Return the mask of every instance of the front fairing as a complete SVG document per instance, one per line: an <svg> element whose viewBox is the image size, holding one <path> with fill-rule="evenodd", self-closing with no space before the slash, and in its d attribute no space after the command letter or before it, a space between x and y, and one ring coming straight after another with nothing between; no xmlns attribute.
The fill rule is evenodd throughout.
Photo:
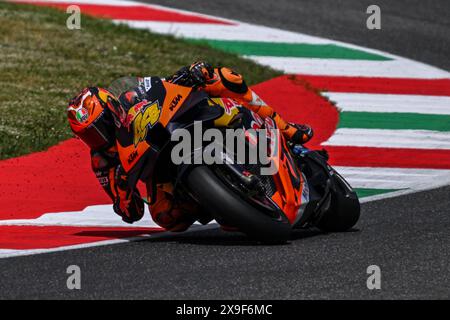
<svg viewBox="0 0 450 320"><path fill-rule="evenodd" d="M219 108L209 107L207 102L209 98L203 91L195 91L191 88L173 84L156 77L146 78L146 85L140 85L139 90L145 90L145 97L135 105L130 107L126 111L126 116L116 130L116 142L121 164L129 178L129 183L132 188L140 178L148 184L154 177L155 166L161 153L170 140L171 133L178 128L185 128L192 125L194 121L212 121L223 114L223 110ZM134 81L122 81L122 89L130 85ZM190 113L194 115L193 119L189 118ZM116 89L120 86L116 85Z"/></svg>
<svg viewBox="0 0 450 320"><path fill-rule="evenodd" d="M128 79L124 81L119 81L122 86L119 89L119 82L115 86L116 94L123 89L139 91L146 91L143 97L135 106L130 106L125 110L126 114L125 118L121 120L120 126L116 127L116 143L120 161L124 170L129 177L129 185L134 186L140 177L147 163L152 163L151 159L156 157L160 150L162 141L160 141L165 127L181 105L191 92L191 88L183 87L170 84L157 77L153 77L148 80L147 87L137 80L136 81ZM129 89L129 87L137 83L141 86ZM153 131L163 132L160 134L148 134Z"/></svg>

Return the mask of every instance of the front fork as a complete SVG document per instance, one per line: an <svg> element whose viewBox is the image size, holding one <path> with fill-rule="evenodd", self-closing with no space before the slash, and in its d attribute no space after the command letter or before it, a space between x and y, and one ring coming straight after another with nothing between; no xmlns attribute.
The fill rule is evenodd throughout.
<svg viewBox="0 0 450 320"><path fill-rule="evenodd" d="M306 228L315 225L321 218L329 208L330 205L332 184L330 177L330 168L326 162L328 159L328 155L325 150L319 151L311 150L301 145L296 145L290 144L289 146L299 169L304 179L304 187L302 195L302 204L299 209L298 220L294 223L294 228ZM323 174L321 175L320 188L318 186L317 175L313 179L314 174L313 170L321 170ZM311 176L305 176L309 169Z"/></svg>

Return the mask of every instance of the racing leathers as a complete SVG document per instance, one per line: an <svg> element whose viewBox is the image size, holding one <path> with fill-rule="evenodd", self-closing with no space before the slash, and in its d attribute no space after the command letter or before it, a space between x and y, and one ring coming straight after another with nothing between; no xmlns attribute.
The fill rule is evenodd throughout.
<svg viewBox="0 0 450 320"><path fill-rule="evenodd" d="M144 203L137 188L132 188L128 185L127 176L121 167L119 158L116 147L112 147L107 150L101 151L97 151L91 150L91 166L100 184L113 202L113 208L116 213L121 216L124 222L131 223L138 221L144 216Z"/></svg>

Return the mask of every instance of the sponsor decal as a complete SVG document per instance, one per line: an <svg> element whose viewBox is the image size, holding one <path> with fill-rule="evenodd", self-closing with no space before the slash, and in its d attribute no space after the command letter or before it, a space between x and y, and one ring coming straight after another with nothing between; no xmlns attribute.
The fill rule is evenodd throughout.
<svg viewBox="0 0 450 320"><path fill-rule="evenodd" d="M78 122L83 123L88 120L89 114L86 108L79 108L76 112L76 118Z"/></svg>
<svg viewBox="0 0 450 320"><path fill-rule="evenodd" d="M134 132L134 145L137 146L139 142L144 141L146 137L149 128L152 128L158 121L160 117L161 111L158 101L144 105L141 110L135 117L133 122Z"/></svg>
<svg viewBox="0 0 450 320"><path fill-rule="evenodd" d="M99 177L97 178L101 186L104 186L102 187L109 185L109 181L108 177Z"/></svg>
<svg viewBox="0 0 450 320"><path fill-rule="evenodd" d="M212 99L208 101L209 105L212 106L217 104L221 106L224 110L226 115L232 115L234 110L239 106L242 106L236 100L229 98L212 98Z"/></svg>
<svg viewBox="0 0 450 320"><path fill-rule="evenodd" d="M252 92L252 99L251 104L255 106L264 106L267 104L254 92Z"/></svg>
<svg viewBox="0 0 450 320"><path fill-rule="evenodd" d="M221 99L225 112L229 115L231 115L234 108L239 105L235 100L228 98L223 98Z"/></svg>
<svg viewBox="0 0 450 320"><path fill-rule="evenodd" d="M132 164L134 160L138 157L138 151L136 150L134 151L129 155L128 160L128 164Z"/></svg>
<svg viewBox="0 0 450 320"><path fill-rule="evenodd" d="M259 129L263 127L264 123L264 121L261 116L260 116L256 113L250 110L251 114L253 119L251 123L251 128L254 129Z"/></svg>
<svg viewBox="0 0 450 320"><path fill-rule="evenodd" d="M135 88L137 94L139 98L143 96L145 96L145 92L148 90L144 90L144 88L140 86L139 86Z"/></svg>
<svg viewBox="0 0 450 320"><path fill-rule="evenodd" d="M96 172L95 174L97 179L101 186L107 186L109 184L109 180L107 175L104 175L108 173L100 172ZM95 158L92 160L95 161L96 161ZM96 166L98 167L98 163Z"/></svg>
<svg viewBox="0 0 450 320"><path fill-rule="evenodd" d="M170 107L169 105L169 110L172 111L175 109L179 102L182 98L183 97L179 94L176 95L178 96L175 96L171 102Z"/></svg>
<svg viewBox="0 0 450 320"><path fill-rule="evenodd" d="M152 87L151 82L151 77L144 77L144 83L145 91L149 91L151 88Z"/></svg>

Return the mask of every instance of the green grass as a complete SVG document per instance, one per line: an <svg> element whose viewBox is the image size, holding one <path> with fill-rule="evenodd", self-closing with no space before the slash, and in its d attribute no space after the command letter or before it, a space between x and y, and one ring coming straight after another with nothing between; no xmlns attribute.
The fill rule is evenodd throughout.
<svg viewBox="0 0 450 320"><path fill-rule="evenodd" d="M69 99L85 86L105 86L118 77L130 75L152 75L167 76L182 66L197 60L206 60L215 65L229 66L244 74L250 85L276 77L279 73L233 54L226 53L203 45L193 44L186 41L114 24L108 21L82 16L81 22L82 30L67 30L66 25L67 14L54 9L6 3L0 1L0 160L44 149L72 136L66 120L66 106Z"/></svg>

